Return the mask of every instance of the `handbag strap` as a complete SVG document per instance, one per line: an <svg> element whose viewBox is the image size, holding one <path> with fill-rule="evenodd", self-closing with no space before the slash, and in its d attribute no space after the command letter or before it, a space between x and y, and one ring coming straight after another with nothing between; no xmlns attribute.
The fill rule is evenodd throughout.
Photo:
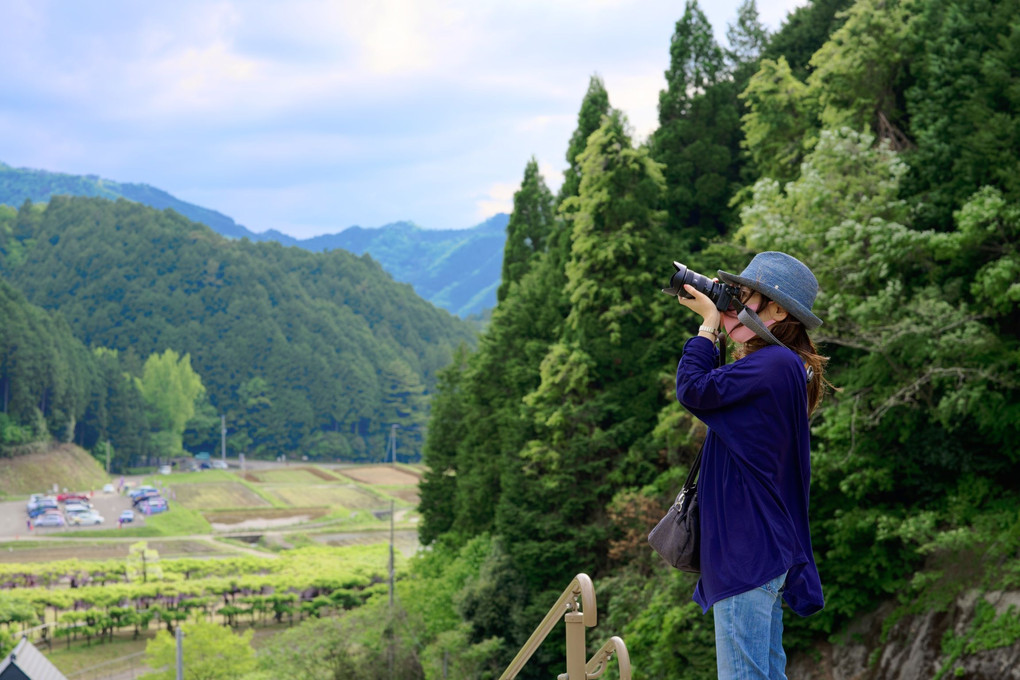
<svg viewBox="0 0 1020 680"><path fill-rule="evenodd" d="M679 504L686 494L688 494L692 489L696 489L696 481L699 475L702 456L704 445L703 445L690 469L688 476L683 486L677 496L673 504Z"/></svg>
<svg viewBox="0 0 1020 680"><path fill-rule="evenodd" d="M686 490L696 486L696 481L699 475L702 456L704 445L703 445L690 469L688 476L682 488Z"/></svg>

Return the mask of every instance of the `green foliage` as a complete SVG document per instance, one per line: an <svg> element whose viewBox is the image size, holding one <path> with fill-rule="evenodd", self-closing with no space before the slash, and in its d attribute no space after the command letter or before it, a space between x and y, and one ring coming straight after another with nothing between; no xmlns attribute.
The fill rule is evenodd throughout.
<svg viewBox="0 0 1020 680"><path fill-rule="evenodd" d="M403 609L390 610L384 598L377 598L362 606L334 618L311 619L274 637L259 651L257 671L247 677L251 680L266 680L290 676L320 680L384 680L395 677L416 680L424 677L416 652L417 634Z"/></svg>
<svg viewBox="0 0 1020 680"><path fill-rule="evenodd" d="M34 300L58 308L84 343L118 350L123 372L142 377L141 358L170 349L189 358L217 412L227 416L231 449L252 455L273 456L304 448L323 456L341 455L354 460L381 460L392 424L401 426L401 454L410 460L419 456L428 395L439 369L449 361L454 346L474 339L470 327L413 296L406 285L395 284L371 259L340 251L316 254L272 244L227 241L171 212L160 213L130 202L56 197L41 211L30 205L21 209L11 232L26 250L23 262L0 261L0 270ZM129 393L112 381L115 369L105 360L102 368L108 387L95 389L97 402L80 441L90 449L98 438L139 432L137 415L129 414L131 428L122 424L113 411L127 414ZM55 396L39 402L54 434L60 437L84 410L84 402L54 403ZM20 422L26 422L36 401L30 387L10 386L27 391L10 397L18 405ZM209 451L219 444L219 427L203 432L191 431L188 442ZM134 456L148 455L144 443L113 440L114 448Z"/></svg>
<svg viewBox="0 0 1020 680"><path fill-rule="evenodd" d="M669 232L679 237L680 250L687 251L702 247L702 240L723 234L731 217L728 205L739 180L740 115L737 97L739 86L728 76L724 51L715 43L711 26L695 0L688 0L683 17L677 22L670 46L670 67L666 72L667 89L659 92L659 125L650 142L654 159L662 164L666 188L663 205L667 213Z"/></svg>
<svg viewBox="0 0 1020 680"><path fill-rule="evenodd" d="M503 257L501 282L498 291L497 299L501 301L505 299L511 283L519 282L532 265L534 257L545 251L548 239L554 227L553 197L539 172L537 160L533 157L526 166L521 188L514 194L514 210L507 226L507 236Z"/></svg>
<svg viewBox="0 0 1020 680"><path fill-rule="evenodd" d="M139 391L150 411L150 422L171 436L170 445L163 455L177 455L182 452L181 440L185 426L196 413L196 403L205 393L200 376L192 370L189 354L181 356L171 348L160 354L153 354L145 362L142 375L138 382Z"/></svg>
<svg viewBox="0 0 1020 680"><path fill-rule="evenodd" d="M967 629L961 636L952 629L948 629L942 639L942 653L948 659L932 680L938 680L951 672L958 677L962 675L962 667L955 665L962 657L982 651L1011 646L1020 638L1020 614L1015 606L1011 606L1004 612L998 613L995 607L984 598L979 597L975 603L974 616Z"/></svg>
<svg viewBox="0 0 1020 680"><path fill-rule="evenodd" d="M784 184L796 177L805 154L814 145L815 105L806 86L794 77L785 57L780 56L777 61L763 59L757 73L750 78L748 86L740 96L746 103L748 111L742 118L745 139L741 143L748 151L757 174Z"/></svg>
<svg viewBox="0 0 1020 680"><path fill-rule="evenodd" d="M601 126L603 117L610 113L609 97L602 80L598 75L592 75L578 114L578 124L568 144L566 159L569 167L564 171L564 180L558 195L557 205L572 196L576 196L579 190L581 178L577 158L586 148L589 136Z"/></svg>
<svg viewBox="0 0 1020 680"><path fill-rule="evenodd" d="M1018 5L1014 2L928 0L917 5L908 30L913 53L909 68L913 82L902 94L910 121L910 135L917 145L907 156L911 169L903 190L917 207L919 225L944 231L951 228L952 213L983 185L1000 189L1010 202L1020 197L1017 113L1020 102L1014 65L1017 59Z"/></svg>
<svg viewBox="0 0 1020 680"><path fill-rule="evenodd" d="M626 642L632 660L640 658L642 675L648 677L666 677L687 680L708 680L717 677L714 641L714 625L711 611L703 616L699 606L690 600L695 580L689 575L669 569L661 560L651 578L624 570L618 575L600 582L600 590L611 595L600 601L600 613L607 608L610 615L598 629L600 636L619 634Z"/></svg>
<svg viewBox="0 0 1020 680"><path fill-rule="evenodd" d="M663 677L712 677L712 622L689 603L691 578L662 570L652 559L643 538L674 493L702 434L690 416L670 400L676 355L691 327L657 291L675 258L705 273L739 269L758 250L785 250L809 264L821 283L815 310L825 323L813 336L830 361L827 376L836 388L812 418L812 543L821 573L827 608L810 618L786 617L788 647L801 649L839 634L854 619L886 600L901 603L891 620L955 603L965 589L1014 589L1020 581L1016 440L1020 429L1018 324L1020 207L1017 206L1015 165L1015 4L845 0L809 2L769 39L755 75L738 63L756 61L752 3L745 3L738 18L742 40L728 64L695 2L688 2L670 46L667 88L660 96L660 125L646 151L633 149L618 115L608 114L599 129L585 128L583 153L574 143L569 156L577 187L561 197L554 243L566 238L569 247L529 255L529 271L508 284L477 351L457 358L436 400L426 461L436 464L423 485L423 540L443 549L452 569L462 559L485 578L460 582L455 611L444 610L442 630L431 631L425 667L436 671L440 650L480 660L503 649L508 659L573 573L585 571L597 579L602 624L623 635L644 672ZM972 630L984 643L997 644L1015 634L1015 613L981 613ZM966 644L955 638L945 641L946 668L963 656ZM485 535L489 550L451 558L455 549ZM536 677L557 667L556 649L533 661Z"/></svg>
<svg viewBox="0 0 1020 680"><path fill-rule="evenodd" d="M854 0L812 0L791 11L781 27L770 39L762 56L775 62L781 57L785 58L797 78L801 80L805 79L809 70L809 63L812 57L829 39L832 34L842 25L846 18L845 10L854 4Z"/></svg>
<svg viewBox="0 0 1020 680"><path fill-rule="evenodd" d="M71 441L77 421L85 411L94 377L88 351L74 337L61 316L50 314L27 303L22 295L5 281L0 280L0 361L0 410L5 416L0 426L1 443L12 445L44 440L52 436L62 441Z"/></svg>
<svg viewBox="0 0 1020 680"><path fill-rule="evenodd" d="M768 31L761 22L755 0L744 0L739 7L736 21L727 28L727 41L730 47L726 54L729 60L739 68L746 68L752 72L756 70L758 59L770 40Z"/></svg>
<svg viewBox="0 0 1020 680"><path fill-rule="evenodd" d="M902 148L908 144L902 128L905 118L901 98L909 57L910 14L916 3L912 0L858 0L847 12L845 22L811 58L812 71L808 82L819 103L819 116L822 127L828 129L848 128L872 131L881 139L888 139Z"/></svg>
<svg viewBox="0 0 1020 680"><path fill-rule="evenodd" d="M182 642L183 658L183 677L189 680L214 680L240 677L255 669L256 663L255 651L250 644L255 631L250 629L240 634L234 632L231 628L204 621L180 624L185 637ZM176 640L168 631L161 631L146 645L146 662L149 667L164 669L142 676L151 680L171 680L176 677Z"/></svg>

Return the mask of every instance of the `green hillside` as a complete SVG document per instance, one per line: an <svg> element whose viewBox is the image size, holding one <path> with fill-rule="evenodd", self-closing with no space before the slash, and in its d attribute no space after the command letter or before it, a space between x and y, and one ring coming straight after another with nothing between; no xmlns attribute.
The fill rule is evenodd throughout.
<svg viewBox="0 0 1020 680"><path fill-rule="evenodd" d="M0 457L0 497L16 497L51 489L58 482L64 487L77 491L99 490L109 479L98 460L79 447L69 444L48 444L35 447L31 454L7 458Z"/></svg>
<svg viewBox="0 0 1020 680"><path fill-rule="evenodd" d="M32 303L59 311L76 336L89 346L119 350L136 375L144 357L170 349L189 356L205 387L209 404L194 422L185 440L193 449L219 446L219 414L226 414L231 450L257 456L298 455L359 460L382 459L391 425L399 426L401 455L417 456L428 410L428 394L456 345L472 341L473 332L465 323L419 299L407 285L395 283L373 260L341 251L314 254L295 248L228 240L172 212L162 212L123 200L54 197L46 207L23 207L16 215L6 211L0 223L0 270Z"/></svg>
<svg viewBox="0 0 1020 680"><path fill-rule="evenodd" d="M221 213L183 201L162 190L145 184L133 183L122 183L92 175L78 175L27 168L15 168L0 162L0 202L17 208L26 200L36 203L47 203L53 196L64 195L106 198L112 200L123 198L161 210L170 208L194 221L203 223L222 235L237 238L254 236L251 232Z"/></svg>
<svg viewBox="0 0 1020 680"><path fill-rule="evenodd" d="M317 252L341 248L359 255L367 253L398 281L410 284L419 296L461 317L476 316L495 306L508 216L501 213L470 229L423 229L409 222L398 222L375 228L350 227L339 232L299 240L275 230L254 233L221 213L183 201L160 189L144 184L122 183L91 175L78 175L27 168L15 168L0 162L0 203L17 208L25 202L44 203L59 195L126 199L161 210L168 208L229 238L246 238L255 242L273 242Z"/></svg>
<svg viewBox="0 0 1020 680"><path fill-rule="evenodd" d="M417 293L434 304L462 317L480 314L496 305L496 290L499 284L508 215L499 214L472 228L461 230L424 229L407 222L390 224L374 229L351 227L340 232L298 241L294 244L313 251L340 248L359 254L368 253L399 281L411 284Z"/></svg>

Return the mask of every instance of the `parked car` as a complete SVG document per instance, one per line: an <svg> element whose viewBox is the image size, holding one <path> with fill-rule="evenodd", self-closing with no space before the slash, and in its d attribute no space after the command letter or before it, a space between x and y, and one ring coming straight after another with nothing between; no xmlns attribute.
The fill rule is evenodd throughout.
<svg viewBox="0 0 1020 680"><path fill-rule="evenodd" d="M134 521L135 515L132 510L124 510L119 517L119 521L125 523L129 523Z"/></svg>
<svg viewBox="0 0 1020 680"><path fill-rule="evenodd" d="M34 522L34 526L39 527L62 527L66 525L64 519L59 513L45 513L35 518Z"/></svg>
<svg viewBox="0 0 1020 680"><path fill-rule="evenodd" d="M155 499L159 499L161 498L158 492L153 492L142 495L135 496L132 501L133 506L137 508L141 504L145 503L150 500Z"/></svg>
<svg viewBox="0 0 1020 680"><path fill-rule="evenodd" d="M228 469L228 463L224 460L213 460L209 463L213 469L224 469L222 470Z"/></svg>
<svg viewBox="0 0 1020 680"><path fill-rule="evenodd" d="M158 470L159 474L164 475L169 475L172 473L172 469L170 465L161 465Z"/></svg>
<svg viewBox="0 0 1020 680"><path fill-rule="evenodd" d="M86 493L74 492L65 492L57 495L57 501L62 502L73 500L86 500L90 497Z"/></svg>
<svg viewBox="0 0 1020 680"><path fill-rule="evenodd" d="M143 485L128 492L129 496L134 499L139 497L158 493L158 490L154 486L148 485Z"/></svg>
<svg viewBox="0 0 1020 680"><path fill-rule="evenodd" d="M69 524L76 525L97 525L101 524L105 521L103 517L95 512L91 511L84 513L77 513L69 516L68 519Z"/></svg>
<svg viewBox="0 0 1020 680"><path fill-rule="evenodd" d="M114 484L108 483L103 486L102 490L104 494L110 494L115 493L115 489Z"/></svg>
<svg viewBox="0 0 1020 680"><path fill-rule="evenodd" d="M67 502L64 508L66 513L77 513L88 512L92 509L89 504L82 502Z"/></svg>
<svg viewBox="0 0 1020 680"><path fill-rule="evenodd" d="M51 506L45 505L35 507L28 510L29 517L36 517L49 512L54 511L59 512L58 508L55 504Z"/></svg>
<svg viewBox="0 0 1020 680"><path fill-rule="evenodd" d="M50 503L46 501L40 501L38 502L31 502L27 505L26 510L30 515L39 514L47 509L56 509L60 506L55 502Z"/></svg>

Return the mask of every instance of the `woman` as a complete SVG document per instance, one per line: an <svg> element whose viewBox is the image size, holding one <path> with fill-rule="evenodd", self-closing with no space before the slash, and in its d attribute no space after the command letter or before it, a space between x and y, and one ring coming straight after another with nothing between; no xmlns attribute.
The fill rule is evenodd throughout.
<svg viewBox="0 0 1020 680"><path fill-rule="evenodd" d="M739 277L719 270L721 281L740 288L744 311L720 313L712 300L689 285L685 287L691 298L678 297L679 303L703 317L698 336L687 340L677 371L677 399L708 426L698 485L701 575L692 598L706 611L713 607L719 679L785 678L786 657L782 645L782 600L803 617L819 611L824 603L809 532L810 443L808 417L823 394L825 357L819 356L806 332L823 323L811 311L817 292L817 279L803 263L784 253L764 252L755 256ZM717 367L719 323L723 323L731 340L742 344L733 363Z"/></svg>

